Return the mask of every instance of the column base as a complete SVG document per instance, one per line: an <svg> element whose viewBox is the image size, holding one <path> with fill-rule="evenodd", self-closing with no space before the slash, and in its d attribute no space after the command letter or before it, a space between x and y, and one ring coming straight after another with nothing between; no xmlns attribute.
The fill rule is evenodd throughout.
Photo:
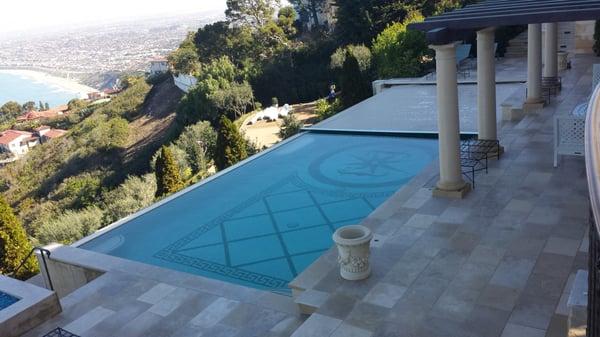
<svg viewBox="0 0 600 337"><path fill-rule="evenodd" d="M533 112L537 110L543 109L545 105L545 100L529 99L523 104L523 112L526 113Z"/></svg>
<svg viewBox="0 0 600 337"><path fill-rule="evenodd" d="M432 190L432 194L434 197L438 197L456 199L461 199L465 197L471 190L471 184L469 183L465 183L461 188L454 190L450 190L442 189L438 187L436 187Z"/></svg>

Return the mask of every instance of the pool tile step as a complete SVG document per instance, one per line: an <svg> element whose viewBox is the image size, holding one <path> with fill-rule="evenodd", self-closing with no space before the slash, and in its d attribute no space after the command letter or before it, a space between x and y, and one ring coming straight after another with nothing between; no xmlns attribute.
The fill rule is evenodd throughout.
<svg viewBox="0 0 600 337"><path fill-rule="evenodd" d="M301 313L304 314L310 315L317 311L319 307L320 307L326 302L330 295L329 293L324 292L310 289L302 292L294 301L298 306Z"/></svg>

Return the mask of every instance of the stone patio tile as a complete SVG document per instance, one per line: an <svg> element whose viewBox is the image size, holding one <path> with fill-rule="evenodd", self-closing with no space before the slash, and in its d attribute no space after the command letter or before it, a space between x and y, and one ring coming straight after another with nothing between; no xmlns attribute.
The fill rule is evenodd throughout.
<svg viewBox="0 0 600 337"><path fill-rule="evenodd" d="M508 211L526 213L530 213L533 208L533 202L526 200L516 199L512 199L504 209Z"/></svg>
<svg viewBox="0 0 600 337"><path fill-rule="evenodd" d="M368 294L364 297L363 301L372 304L388 308L392 308L402 296L403 296L407 289L406 287L397 286L392 284L385 283L381 282L374 286Z"/></svg>
<svg viewBox="0 0 600 337"><path fill-rule="evenodd" d="M538 259L536 264L534 268L534 273L539 273L539 274L562 277L566 278L570 275L573 262L573 257L548 253L542 253Z"/></svg>
<svg viewBox="0 0 600 337"><path fill-rule="evenodd" d="M405 224L405 226L417 228L422 229L426 229L430 227L433 223L435 221L438 219L438 216L433 215L419 214L414 214Z"/></svg>
<svg viewBox="0 0 600 337"><path fill-rule="evenodd" d="M413 307L417 310L425 308L428 309L433 306L444 292L448 286L448 281L443 279L423 275L418 278L415 281L408 289L401 300L398 302L397 306L402 305L408 305Z"/></svg>
<svg viewBox="0 0 600 337"><path fill-rule="evenodd" d="M233 311L240 302L220 297L195 316L190 322L190 324L206 329L211 327L218 323L224 318L232 311Z"/></svg>
<svg viewBox="0 0 600 337"><path fill-rule="evenodd" d="M530 296L523 294L517 303L508 321L512 323L544 330L546 330L554 313L557 302L557 300Z"/></svg>
<svg viewBox="0 0 600 337"><path fill-rule="evenodd" d="M347 323L354 326L370 331L374 331L387 315L390 309L364 302L361 301L356 303L353 309L348 316L345 321Z"/></svg>
<svg viewBox="0 0 600 337"><path fill-rule="evenodd" d="M450 223L438 222L434 222L430 227L430 228L425 231L424 235L428 237L448 238L452 237L457 230L459 226L458 224Z"/></svg>
<svg viewBox="0 0 600 337"><path fill-rule="evenodd" d="M105 336L115 335L115 332L127 323L131 321L144 312L151 306L150 304L138 301L134 301L134 302L123 305L121 309L115 312L115 314L108 317L101 322L92 327L85 332L86 337Z"/></svg>
<svg viewBox="0 0 600 337"><path fill-rule="evenodd" d="M84 314L64 327L64 329L78 335L84 335L87 330L94 327L95 325L112 316L115 312L106 308L99 306Z"/></svg>
<svg viewBox="0 0 600 337"><path fill-rule="evenodd" d="M467 256L454 251L446 250L442 250L431 263L427 266L423 272L423 276L428 277L432 277L445 280L450 281L455 277L463 263L467 260Z"/></svg>
<svg viewBox="0 0 600 337"><path fill-rule="evenodd" d="M542 186L542 187L549 183L549 182L552 177L552 173L538 172L530 172L525 178L523 182L523 185L527 187L537 187ZM552 138L552 134L548 137Z"/></svg>
<svg viewBox="0 0 600 337"><path fill-rule="evenodd" d="M452 287L467 287L473 290L481 291L489 282L495 271L496 266L485 264L468 262L463 264L455 278L452 281L450 285Z"/></svg>
<svg viewBox="0 0 600 337"><path fill-rule="evenodd" d="M543 206L538 206L533 209L531 213L527 219L527 222L543 225L551 226L558 225L561 213L559 209Z"/></svg>
<svg viewBox="0 0 600 337"><path fill-rule="evenodd" d="M289 336L304 322L300 317L287 317L282 320L270 329L270 333L274 336Z"/></svg>
<svg viewBox="0 0 600 337"><path fill-rule="evenodd" d="M399 228L394 234L394 235L386 240L388 242L392 242L396 244L408 247L412 246L425 232L425 230L417 228L404 226L406 227Z"/></svg>
<svg viewBox="0 0 600 337"><path fill-rule="evenodd" d="M443 222L460 224L463 223L470 213L470 209L459 207L448 207L439 217L439 221Z"/></svg>
<svg viewBox="0 0 600 337"><path fill-rule="evenodd" d="M422 188L412 195L402 206L402 207L406 208L417 209L421 208L425 203L431 199L432 199L431 191L429 189L423 188Z"/></svg>
<svg viewBox="0 0 600 337"><path fill-rule="evenodd" d="M383 280L394 285L407 287L411 285L416 278L420 275L431 262L432 258L422 257L415 257L409 256L408 258L402 257L391 269L386 275Z"/></svg>
<svg viewBox="0 0 600 337"><path fill-rule="evenodd" d="M348 296L342 293L336 293L338 292L332 294L322 306L318 309L317 313L326 316L342 320L344 320L353 309L356 301L356 299Z"/></svg>
<svg viewBox="0 0 600 337"><path fill-rule="evenodd" d="M178 288L171 292L166 296L164 297L151 307L150 307L148 311L154 313L163 317L167 316L177 309L182 303L192 296L196 295L196 292L186 289L182 288Z"/></svg>
<svg viewBox="0 0 600 337"><path fill-rule="evenodd" d="M374 334L371 332L348 324L346 323L342 323L334 332L331 336L332 337L370 337Z"/></svg>
<svg viewBox="0 0 600 337"><path fill-rule="evenodd" d="M426 319L427 323L422 325L418 332L416 336L439 337L457 336L464 337L477 337L467 330L465 328L462 324L451 320L439 317L431 316Z"/></svg>
<svg viewBox="0 0 600 337"><path fill-rule="evenodd" d="M432 310L431 315L459 322L463 322L472 310L479 295L479 291L466 287L460 286L448 287L435 304Z"/></svg>
<svg viewBox="0 0 600 337"><path fill-rule="evenodd" d="M462 254L470 254L475 248L478 244L481 238L480 235L468 233L457 231L450 239L446 246L447 250L460 252Z"/></svg>
<svg viewBox="0 0 600 337"><path fill-rule="evenodd" d="M550 237L547 242L545 247L543 251L546 253L550 253L569 256L575 256L581 244L581 240L576 240L557 237Z"/></svg>
<svg viewBox="0 0 600 337"><path fill-rule="evenodd" d="M507 311L511 311L516 304L520 294L519 290L491 284L489 284L482 292L480 296L477 301L477 304L501 310Z"/></svg>
<svg viewBox="0 0 600 337"><path fill-rule="evenodd" d="M161 323L162 316L157 315L153 313L146 311L135 318L121 327L113 336L143 337L148 336L153 327Z"/></svg>
<svg viewBox="0 0 600 337"><path fill-rule="evenodd" d="M493 266L497 266L500 262L505 253L505 249L486 246L481 244L475 247L470 256L468 260L469 262L479 264L485 264Z"/></svg>
<svg viewBox="0 0 600 337"><path fill-rule="evenodd" d="M418 208L418 213L422 214L426 214L438 216L442 214L446 210L449 205L451 201L443 198L431 198L425 202L422 206Z"/></svg>
<svg viewBox="0 0 600 337"><path fill-rule="evenodd" d="M538 239L534 238L518 237L510 243L507 248L506 252L506 256L526 259L536 261L546 243L546 240Z"/></svg>
<svg viewBox="0 0 600 337"><path fill-rule="evenodd" d="M510 312L479 305L475 305L469 315L468 315L464 324L466 330L480 337L499 337L504 329L510 315Z"/></svg>
<svg viewBox="0 0 600 337"><path fill-rule="evenodd" d="M168 295L176 289L176 287L163 283L159 283L143 294L137 298L138 300L146 303L155 304L166 296Z"/></svg>
<svg viewBox="0 0 600 337"><path fill-rule="evenodd" d="M502 337L544 337L547 331L519 325L508 323L501 336Z"/></svg>
<svg viewBox="0 0 600 337"><path fill-rule="evenodd" d="M509 256L505 256L497 268L490 281L490 284L502 286L509 288L518 289L524 288L535 264L532 260L516 258Z"/></svg>
<svg viewBox="0 0 600 337"><path fill-rule="evenodd" d="M245 303L241 303L219 323L234 327L242 331L252 332L256 335L265 334L288 316L285 314L280 312L250 304Z"/></svg>
<svg viewBox="0 0 600 337"><path fill-rule="evenodd" d="M315 313L308 318L305 323L300 326L290 337L318 337L329 336L342 324L342 320L337 319Z"/></svg>
<svg viewBox="0 0 600 337"><path fill-rule="evenodd" d="M523 292L525 294L532 296L554 299L558 299L563 291L567 278L556 275L547 275L536 273L532 273L529 279Z"/></svg>
<svg viewBox="0 0 600 337"><path fill-rule="evenodd" d="M220 337L238 337L241 332L240 330L230 326L222 324L216 324L209 329L204 331L201 336ZM245 336L243 335L239 337L246 337L247 335Z"/></svg>

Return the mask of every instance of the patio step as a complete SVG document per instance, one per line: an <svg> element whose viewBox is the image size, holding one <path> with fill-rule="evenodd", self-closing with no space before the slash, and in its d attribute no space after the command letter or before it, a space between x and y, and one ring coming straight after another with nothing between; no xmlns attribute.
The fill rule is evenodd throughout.
<svg viewBox="0 0 600 337"><path fill-rule="evenodd" d="M527 30L516 37L509 41L509 45L507 46L506 51L504 57L522 57L527 55L527 43L528 45Z"/></svg>
<svg viewBox="0 0 600 337"><path fill-rule="evenodd" d="M317 311L319 307L320 307L326 302L330 295L329 293L319 291L311 289L304 291L293 300L298 305L299 309L302 314L310 315Z"/></svg>

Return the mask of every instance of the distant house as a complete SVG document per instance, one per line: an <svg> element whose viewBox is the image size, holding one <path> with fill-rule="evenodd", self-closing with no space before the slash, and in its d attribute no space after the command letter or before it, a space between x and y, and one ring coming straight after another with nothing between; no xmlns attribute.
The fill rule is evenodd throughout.
<svg viewBox="0 0 600 337"><path fill-rule="evenodd" d="M106 97L106 95L104 92L96 91L95 92L91 92L87 94L88 99L91 101L95 101Z"/></svg>
<svg viewBox="0 0 600 337"><path fill-rule="evenodd" d="M17 121L21 122L25 121L29 121L41 119L49 119L58 117L64 115L68 112L68 105L61 105L51 109L43 111L30 111L25 113L17 118Z"/></svg>
<svg viewBox="0 0 600 337"><path fill-rule="evenodd" d="M39 144L39 138L35 136L30 132L14 130L8 130L0 133L0 151L13 153L16 156L20 156L26 154L30 148L35 146Z"/></svg>
<svg viewBox="0 0 600 337"><path fill-rule="evenodd" d="M162 57L157 57L150 60L150 74L151 76L160 74L165 73L169 70L168 63L167 59Z"/></svg>
<svg viewBox="0 0 600 337"><path fill-rule="evenodd" d="M44 143L50 140L54 139L59 138L65 135L67 132L66 130L58 129L52 129L51 127L43 125L39 127L34 130L37 137L39 137L41 143Z"/></svg>

